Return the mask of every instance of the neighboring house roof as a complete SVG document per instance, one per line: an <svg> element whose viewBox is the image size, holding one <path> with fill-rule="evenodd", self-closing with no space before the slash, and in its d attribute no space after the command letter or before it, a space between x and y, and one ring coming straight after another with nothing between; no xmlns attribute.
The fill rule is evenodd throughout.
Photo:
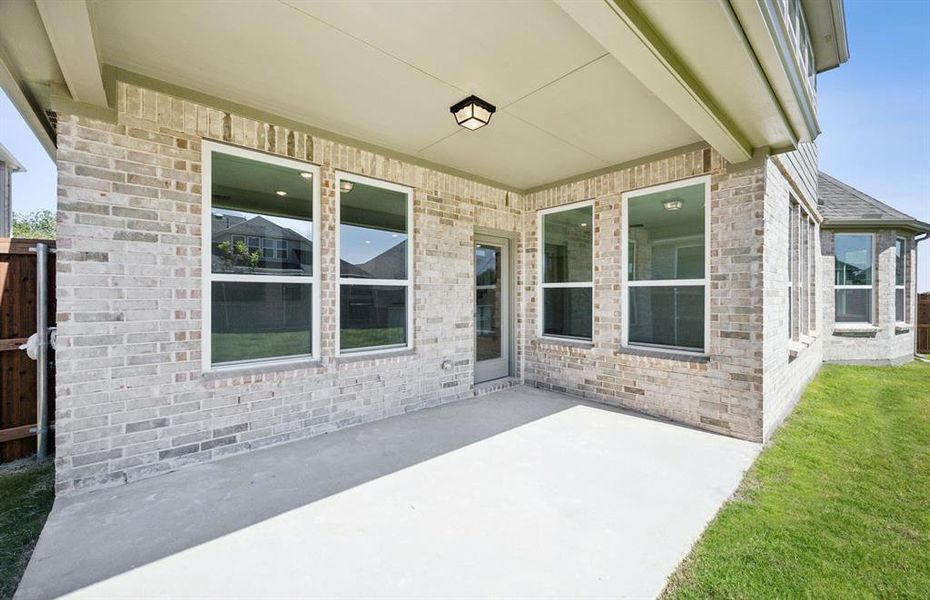
<svg viewBox="0 0 930 600"><path fill-rule="evenodd" d="M9 172L25 172L26 170L8 150L0 143L0 163L5 163Z"/></svg>
<svg viewBox="0 0 930 600"><path fill-rule="evenodd" d="M892 227L907 228L917 231L930 233L930 224L918 220L820 171L818 181L818 195L824 227Z"/></svg>
<svg viewBox="0 0 930 600"><path fill-rule="evenodd" d="M281 226L261 216L257 216L246 220L231 224L228 228L214 231L214 238L218 238L222 235L235 235L268 237L272 234L275 239L285 239L290 241L309 242L309 240L292 229Z"/></svg>

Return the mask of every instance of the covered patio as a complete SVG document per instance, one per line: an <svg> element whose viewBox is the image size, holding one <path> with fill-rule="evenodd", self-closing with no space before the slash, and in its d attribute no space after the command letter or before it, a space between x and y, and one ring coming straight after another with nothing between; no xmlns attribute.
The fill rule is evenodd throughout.
<svg viewBox="0 0 930 600"><path fill-rule="evenodd" d="M164 476L57 500L16 597L267 597L652 597L662 591L666 578L737 485L759 450L760 445L639 416L529 387L519 386L487 395L177 471Z"/></svg>

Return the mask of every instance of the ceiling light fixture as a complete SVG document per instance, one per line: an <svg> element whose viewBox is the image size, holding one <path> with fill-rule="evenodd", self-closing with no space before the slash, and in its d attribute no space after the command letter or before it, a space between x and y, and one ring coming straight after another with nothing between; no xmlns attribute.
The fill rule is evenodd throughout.
<svg viewBox="0 0 930 600"><path fill-rule="evenodd" d="M587 227L588 224L584 222L579 224L581 225L579 226L583 227Z"/></svg>
<svg viewBox="0 0 930 600"><path fill-rule="evenodd" d="M287 192L282 190L277 190L275 193L279 196L286 196L287 194Z"/></svg>
<svg viewBox="0 0 930 600"><path fill-rule="evenodd" d="M675 200L670 200L663 202L664 208L669 211L675 211L681 209L683 204L682 200L674 199Z"/></svg>
<svg viewBox="0 0 930 600"><path fill-rule="evenodd" d="M344 193L348 193L352 191L354 187L353 183L349 181L342 181L340 184L340 191Z"/></svg>
<svg viewBox="0 0 930 600"><path fill-rule="evenodd" d="M496 112L495 106L473 95L451 106L449 111L453 114L457 124L470 130L476 130L488 124L492 114Z"/></svg>
<svg viewBox="0 0 930 600"><path fill-rule="evenodd" d="M312 178L312 173L308 172L300 172L300 176L306 179L308 179Z"/></svg>

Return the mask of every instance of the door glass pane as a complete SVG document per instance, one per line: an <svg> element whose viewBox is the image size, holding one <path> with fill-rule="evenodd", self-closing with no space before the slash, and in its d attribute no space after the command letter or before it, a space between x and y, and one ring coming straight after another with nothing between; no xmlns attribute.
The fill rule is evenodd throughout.
<svg viewBox="0 0 930 600"><path fill-rule="evenodd" d="M544 288L544 335L550 335L586 339L590 340L592 335L592 290L589 286L584 288Z"/></svg>
<svg viewBox="0 0 930 600"><path fill-rule="evenodd" d="M341 285L340 294L340 346L343 351L377 347L405 345L407 341L406 287L399 286Z"/></svg>
<svg viewBox="0 0 930 600"><path fill-rule="evenodd" d="M503 292L501 277L501 248L485 245L477 245L475 250L476 272L476 326L476 361L499 358L502 356L501 319Z"/></svg>
<svg viewBox="0 0 930 600"><path fill-rule="evenodd" d="M245 360L311 354L312 288L311 284L212 282L211 310L212 314L211 356L213 364Z"/></svg>
<svg viewBox="0 0 930 600"><path fill-rule="evenodd" d="M629 342L643 344L669 346L700 350L704 349L704 286L668 286L666 287L630 287L630 323Z"/></svg>

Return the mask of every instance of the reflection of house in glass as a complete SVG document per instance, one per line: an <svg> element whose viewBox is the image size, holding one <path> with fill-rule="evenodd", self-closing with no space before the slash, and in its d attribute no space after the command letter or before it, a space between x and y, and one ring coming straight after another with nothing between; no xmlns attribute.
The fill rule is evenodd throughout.
<svg viewBox="0 0 930 600"><path fill-rule="evenodd" d="M354 347L398 345L406 342L406 313L405 304L406 292L403 287L382 285L347 285L342 287L341 298L341 319L343 331L342 348L349 349ZM344 259L340 260L340 270L343 278L390 280L405 272L407 263L407 244L404 240L362 263L354 264Z"/></svg>
<svg viewBox="0 0 930 600"><path fill-rule="evenodd" d="M216 210L213 215L212 234L212 268L214 273L292 274L312 272L312 246L310 240L290 228L281 226L262 216Z"/></svg>

